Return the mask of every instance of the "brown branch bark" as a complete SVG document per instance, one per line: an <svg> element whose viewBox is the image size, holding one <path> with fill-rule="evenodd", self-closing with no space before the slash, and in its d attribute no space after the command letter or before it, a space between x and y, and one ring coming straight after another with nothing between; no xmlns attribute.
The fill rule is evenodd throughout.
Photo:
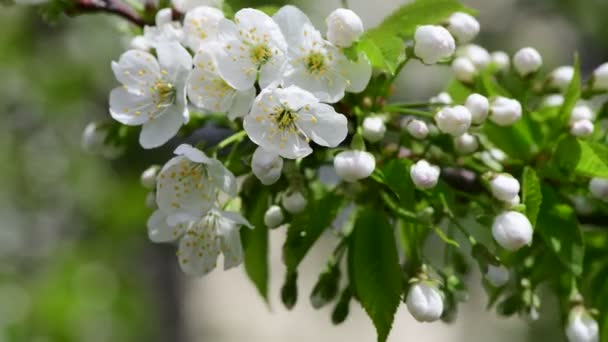
<svg viewBox="0 0 608 342"><path fill-rule="evenodd" d="M72 16L89 13L104 13L116 15L123 18L132 23L140 27L147 25L153 25L153 22L148 22L137 13L130 7L116 0L76 0L74 6L65 13Z"/></svg>

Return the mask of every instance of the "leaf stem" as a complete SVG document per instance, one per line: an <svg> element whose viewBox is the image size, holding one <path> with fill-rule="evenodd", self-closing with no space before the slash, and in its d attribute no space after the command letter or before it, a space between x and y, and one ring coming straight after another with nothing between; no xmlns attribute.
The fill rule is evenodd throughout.
<svg viewBox="0 0 608 342"><path fill-rule="evenodd" d="M216 151L224 148L234 143L240 142L246 135L246 133L244 130L235 133L218 143L215 147Z"/></svg>

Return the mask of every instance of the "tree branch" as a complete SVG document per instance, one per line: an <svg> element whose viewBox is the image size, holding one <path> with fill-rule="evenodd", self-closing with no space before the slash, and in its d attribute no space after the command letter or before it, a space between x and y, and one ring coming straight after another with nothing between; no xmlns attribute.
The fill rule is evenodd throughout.
<svg viewBox="0 0 608 342"><path fill-rule="evenodd" d="M152 25L153 23L147 21L138 14L138 13L128 6L116 0L76 0L74 6L70 9L66 11L67 15L73 16L81 14L102 12L119 16L140 27L147 25Z"/></svg>

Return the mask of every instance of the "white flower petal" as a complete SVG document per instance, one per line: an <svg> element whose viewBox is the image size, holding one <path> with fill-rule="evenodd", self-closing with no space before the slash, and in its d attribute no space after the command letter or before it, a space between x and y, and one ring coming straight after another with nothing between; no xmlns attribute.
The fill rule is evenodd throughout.
<svg viewBox="0 0 608 342"><path fill-rule="evenodd" d="M175 136L184 122L184 119L182 113L177 106L172 106L165 111L162 115L152 118L144 123L139 137L139 141L142 147L148 149L155 148L162 145Z"/></svg>
<svg viewBox="0 0 608 342"><path fill-rule="evenodd" d="M228 211L220 211L221 216L229 220L238 225L246 226L247 227L251 229L255 228L254 227L249 221L240 214L236 212Z"/></svg>
<svg viewBox="0 0 608 342"><path fill-rule="evenodd" d="M287 5L280 8L272 17L279 26L288 44L289 48L294 48L300 45L302 34L302 29L306 26L312 26L312 24L307 16L301 10L294 6L290 5Z"/></svg>
<svg viewBox="0 0 608 342"><path fill-rule="evenodd" d="M181 268L186 274L200 276L207 274L215 268L217 264L217 259L220 253L220 242L215 230L215 226L211 219L204 218L189 229L180 241L178 252L179 263Z"/></svg>
<svg viewBox="0 0 608 342"><path fill-rule="evenodd" d="M372 72L372 68L370 62L364 54L360 54L357 61L355 62L347 60L341 65L343 68L342 73L347 81L346 86L346 91L356 93L362 92L367 86L371 77Z"/></svg>
<svg viewBox="0 0 608 342"><path fill-rule="evenodd" d="M204 49L198 52L194 59L195 67L191 74L187 83L188 95L189 98L195 106L212 111L221 112L225 112L232 106L236 94L236 90L226 83L222 77L217 72L215 61L211 53L211 48L219 48L218 44L204 44Z"/></svg>
<svg viewBox="0 0 608 342"><path fill-rule="evenodd" d="M239 228L231 224L231 229L224 229L222 234L219 235L220 239L221 248L224 256L224 269L226 270L241 264L243 260L243 250L241 241L240 236Z"/></svg>
<svg viewBox="0 0 608 342"><path fill-rule="evenodd" d="M110 106L109 110L112 118L121 123L127 125L140 125L147 121L151 118L159 114L162 109L159 109L154 103L154 99L147 93L132 92L123 87L118 87L111 90L109 102Z"/></svg>
<svg viewBox="0 0 608 342"><path fill-rule="evenodd" d="M146 92L149 87L155 83L156 79L160 77L160 68L156 58L152 55L146 52L138 50L129 50L121 55L118 62L112 62L112 69L117 80L120 82L132 91L137 91L142 93Z"/></svg>
<svg viewBox="0 0 608 342"><path fill-rule="evenodd" d="M332 147L338 146L346 137L348 131L347 124L347 120L345 116L336 112L332 106L320 103L309 104L310 109L304 108L299 112L299 118L297 125L306 135L316 143L323 146Z"/></svg>
<svg viewBox="0 0 608 342"><path fill-rule="evenodd" d="M234 88L240 90L245 90L251 88L255 81L257 74L257 67L253 62L250 56L250 47L239 40L238 29L236 25L231 21L225 19L220 21L219 28L219 34L220 40L223 44L223 48L218 51L217 60L217 64L219 72L226 81L229 84Z"/></svg>
<svg viewBox="0 0 608 342"><path fill-rule="evenodd" d="M218 27L220 20L224 18L223 12L216 8L205 6L201 6L188 11L185 16L184 21L184 44L194 51L198 51L202 42L209 40L215 40L218 36Z"/></svg>
<svg viewBox="0 0 608 342"><path fill-rule="evenodd" d="M206 156L204 152L188 144L182 144L174 150L174 154L180 156L180 155L184 156L193 162L198 163L208 164L212 163L212 159Z"/></svg>
<svg viewBox="0 0 608 342"><path fill-rule="evenodd" d="M276 88L275 93L279 104L287 105L291 109L295 111L299 110L303 107L309 104L319 102L319 100L311 93L299 87L295 86L290 86L285 88Z"/></svg>
<svg viewBox="0 0 608 342"><path fill-rule="evenodd" d="M237 187L236 180L234 176L222 163L217 160L213 159L207 166L209 181L225 193L231 196L236 196L237 192Z"/></svg>
<svg viewBox="0 0 608 342"><path fill-rule="evenodd" d="M236 93L231 106L228 110L228 117L231 121L238 117L242 117L246 116L249 112L251 108L253 102L255 98L256 92L255 88L251 87L249 90L236 92Z"/></svg>
<svg viewBox="0 0 608 342"><path fill-rule="evenodd" d="M163 42L156 47L156 50L163 77L173 82L175 87L178 88L185 85L188 76L192 69L192 57L182 45L176 42Z"/></svg>
<svg viewBox="0 0 608 342"><path fill-rule="evenodd" d="M156 210L150 217L147 222L148 236L151 241L159 243L165 242L169 242L174 241L183 235L183 234L187 228L188 224L187 222L182 222L175 225L171 227L167 222L167 215L160 210Z"/></svg>

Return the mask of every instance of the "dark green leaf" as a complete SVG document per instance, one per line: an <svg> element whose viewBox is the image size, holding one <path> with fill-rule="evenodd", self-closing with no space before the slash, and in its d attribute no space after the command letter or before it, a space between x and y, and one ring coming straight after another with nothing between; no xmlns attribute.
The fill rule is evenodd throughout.
<svg viewBox="0 0 608 342"><path fill-rule="evenodd" d="M560 123L560 126L556 128L561 130L567 123L570 117L571 113L580 97L581 89L580 64L578 54L575 54L573 66L574 70L574 74L572 79L565 94L564 98L564 102L561 107L558 115Z"/></svg>
<svg viewBox="0 0 608 342"><path fill-rule="evenodd" d="M530 221L533 227L535 226L538 214L542 200L542 195L540 186L540 182L537 176L535 171L529 167L525 167L523 174L523 202L526 206L526 215Z"/></svg>
<svg viewBox="0 0 608 342"><path fill-rule="evenodd" d="M264 223L263 218L268 205L268 199L269 195L267 191L262 191L257 198L246 201L254 205L245 207L245 215L249 221L255 228L252 230L245 228L241 229L241 235L244 247L244 265L247 274L265 300L268 300L268 280L269 276L268 255L268 229Z"/></svg>
<svg viewBox="0 0 608 342"><path fill-rule="evenodd" d="M523 160L527 160L535 153L537 148L535 144L528 124L528 120L525 116L513 125L507 127L499 126L489 121L484 124L483 129L490 140L500 149L512 158Z"/></svg>
<svg viewBox="0 0 608 342"><path fill-rule="evenodd" d="M331 301L337 296L340 278L340 270L338 265L332 264L321 273L317 282L313 288L310 296L310 300L313 308L318 309L329 303Z"/></svg>
<svg viewBox="0 0 608 342"><path fill-rule="evenodd" d="M381 170L384 177L384 183L399 197L399 201L402 207L412 210L415 204L414 191L415 187L409 175L409 170L411 165L411 161L406 159L393 159L386 164Z"/></svg>
<svg viewBox="0 0 608 342"><path fill-rule="evenodd" d="M391 75L395 72L399 64L405 60L405 47L403 41L396 37L388 37L384 39L379 43L373 40L369 37L363 37L361 41L358 44L358 49L366 54L372 66L377 68L387 70Z"/></svg>
<svg viewBox="0 0 608 342"><path fill-rule="evenodd" d="M349 285L343 291L338 302L337 303L332 313L332 323L337 325L342 323L345 320L349 313L349 308L350 302L352 298L352 294Z"/></svg>
<svg viewBox="0 0 608 342"><path fill-rule="evenodd" d="M591 177L599 177L608 178L608 148L602 144L583 141L570 136L560 140L554 156L557 166L563 171L568 174L573 173L584 176Z"/></svg>
<svg viewBox="0 0 608 342"><path fill-rule="evenodd" d="M295 272L290 272L286 273L285 281L281 289L281 299L286 308L290 310L294 307L297 301L298 294L297 283L298 274L296 270Z"/></svg>

